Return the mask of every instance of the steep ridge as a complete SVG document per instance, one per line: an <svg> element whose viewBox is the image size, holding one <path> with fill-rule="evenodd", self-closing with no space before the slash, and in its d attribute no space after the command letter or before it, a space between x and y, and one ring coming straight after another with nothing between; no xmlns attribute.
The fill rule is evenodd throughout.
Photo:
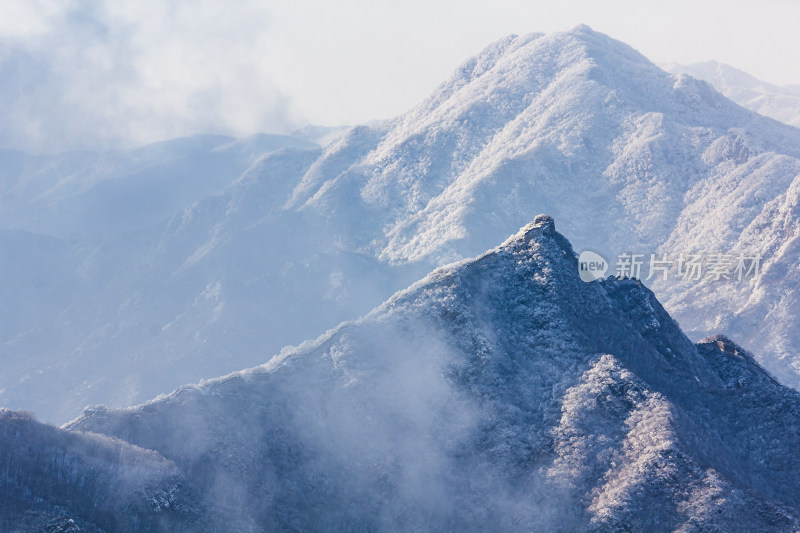
<svg viewBox="0 0 800 533"><path fill-rule="evenodd" d="M291 201L327 215L360 205L356 219L370 221L365 227L383 228L382 232L358 243L388 262L429 261L432 265L477 253L542 209L563 220L578 247L600 251L613 261L619 252L670 255L673 260L681 253L723 253L759 255L765 276L734 287L704 280L694 285L671 280L652 286L696 340L721 329L736 332L783 382L800 388L800 331L796 314L798 258L792 251L798 223L796 193L800 169L800 132L737 107L704 83L683 75L669 76L629 47L581 26L569 32L506 38L469 61L420 106L384 126L385 133L370 152L338 175L310 174L320 186L296 190ZM347 142L329 148L322 161L349 151Z"/></svg>
<svg viewBox="0 0 800 533"><path fill-rule="evenodd" d="M345 323L312 342L286 349L265 365L180 390L140 406L81 417L65 427L108 434L165 455L198 487L209 487L201 497L209 526L226 530L416 530L420 529L598 531L794 531L800 524L799 461L794 452L800 443L800 393L777 383L743 350L722 336L693 346L647 288L635 280L580 281L575 253L549 217L541 215L500 246L479 257L442 267L355 322Z"/></svg>

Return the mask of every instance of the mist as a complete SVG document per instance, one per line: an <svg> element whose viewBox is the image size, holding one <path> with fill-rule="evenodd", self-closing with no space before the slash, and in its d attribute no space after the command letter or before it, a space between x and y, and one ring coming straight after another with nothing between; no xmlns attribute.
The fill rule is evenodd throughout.
<svg viewBox="0 0 800 533"><path fill-rule="evenodd" d="M151 142L200 133L246 135L260 132L287 133L305 123L292 109L291 97L275 84L263 59L271 18L267 5L251 1L235 10L213 1L185 4L143 1L135 4L71 1L57 5L38 2L12 2L3 6L3 17L17 26L0 28L0 89L0 147L35 153L55 153L78 149L97 150L134 147Z"/></svg>

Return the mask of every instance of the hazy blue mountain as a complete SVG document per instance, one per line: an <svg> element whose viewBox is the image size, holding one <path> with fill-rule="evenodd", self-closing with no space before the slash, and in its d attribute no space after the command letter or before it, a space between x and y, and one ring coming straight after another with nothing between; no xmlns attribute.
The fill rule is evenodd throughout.
<svg viewBox="0 0 800 533"><path fill-rule="evenodd" d="M684 73L709 83L722 94L741 105L759 113L794 126L800 126L800 86L779 86L762 81L747 73L731 66L714 61L708 61L689 65L673 64L663 65L663 69L675 74Z"/></svg>
<svg viewBox="0 0 800 533"><path fill-rule="evenodd" d="M290 133L291 137L312 142L319 145L326 145L334 141L347 131L352 126L332 126L308 125Z"/></svg>
<svg viewBox="0 0 800 533"><path fill-rule="evenodd" d="M241 139L216 135L198 135L151 144L138 149L107 152L72 152L56 155L30 155L11 150L0 150L0 227L26 230L58 237L109 236L153 225L161 221L232 182L261 155L283 148L313 148L315 143L288 136L259 134Z"/></svg>

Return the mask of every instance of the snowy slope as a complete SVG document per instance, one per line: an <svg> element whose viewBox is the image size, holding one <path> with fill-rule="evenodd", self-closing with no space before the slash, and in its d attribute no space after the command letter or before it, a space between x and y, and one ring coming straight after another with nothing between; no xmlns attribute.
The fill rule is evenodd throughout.
<svg viewBox="0 0 800 533"><path fill-rule="evenodd" d="M736 175L712 181L699 191L695 204L686 210L679 221L684 232L673 236L662 248L671 250L680 245L685 250L707 249L710 242L722 242L734 255L763 256L760 276L756 279L746 279L744 283L736 281L735 276L729 281L706 278L698 282L669 285L658 281L654 286L667 302L667 306L696 337L712 331L732 333L741 331L749 346L767 355L760 360L783 382L800 389L800 310L800 191L800 167L795 160L766 161L762 157L748 163L757 169L758 180L740 181ZM773 197L763 194L774 182L783 182L785 190ZM719 224L715 228L704 224L709 218ZM758 204L765 199L769 200L762 205Z"/></svg>
<svg viewBox="0 0 800 533"><path fill-rule="evenodd" d="M392 531L441 530L494 531L793 531L800 527L800 463L795 452L800 442L800 393L778 384L743 350L722 336L693 346L644 285L631 280L584 283L578 277L576 255L548 217L540 216L500 246L479 257L441 268L355 322L345 323L312 342L285 350L263 366L179 390L142 406L86 415L66 427L105 433L158 452L173 461L191 486L207 487L199 497L209 528L225 531L293 530Z"/></svg>
<svg viewBox="0 0 800 533"><path fill-rule="evenodd" d="M323 148L294 148L263 155L222 191L202 197L167 222L99 241L33 239L26 246L6 245L2 266L20 277L0 277L1 308L10 325L2 330L2 360L13 362L14 372L0 375L0 405L31 409L46 420L67 420L85 404L127 405L183 384L256 364L285 345L298 342L363 313L436 266L482 252L544 210L559 218L578 249L590 248L612 258L618 253L759 252L772 273L751 285L717 283L653 285L665 304L694 340L719 332L731 333L785 383L800 387L800 333L794 304L798 256L792 250L797 223L795 181L800 172L800 131L742 108L690 76L670 76L629 47L582 25L567 32L507 37L465 62L422 103L396 119L351 129Z"/></svg>
<svg viewBox="0 0 800 533"><path fill-rule="evenodd" d="M383 259L401 261L433 255L460 256L482 250L525 221L542 206L564 212L579 246L588 245L589 228L599 228L604 241L591 243L604 250L610 242L634 246L664 239L684 205L683 195L693 184L714 172L724 161L703 162L703 151L714 142L745 130L755 150L799 155L797 131L759 118L719 96L704 84L686 77L672 78L629 47L581 26L569 32L508 38L493 45L457 70L454 76L417 107L374 133L369 152L343 169L324 167L327 158L338 158L367 142L368 132L335 146L309 171L289 203L328 212L359 205L358 216L388 226L372 245ZM603 217L585 216L602 211Z"/></svg>
<svg viewBox="0 0 800 533"><path fill-rule="evenodd" d="M794 126L800 126L800 87L794 86L777 86L760 80L747 73L725 64L714 61L708 61L688 65L672 64L662 65L665 70L674 74L684 73L709 83L722 94L743 106L764 115Z"/></svg>

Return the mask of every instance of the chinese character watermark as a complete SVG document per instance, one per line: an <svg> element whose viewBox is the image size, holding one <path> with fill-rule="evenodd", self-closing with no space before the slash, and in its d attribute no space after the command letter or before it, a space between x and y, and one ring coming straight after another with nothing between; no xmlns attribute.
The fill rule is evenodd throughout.
<svg viewBox="0 0 800 533"><path fill-rule="evenodd" d="M645 281L654 280L667 281L671 279L686 281L699 281L703 280L720 281L742 281L748 278L757 279L761 272L762 257L758 254L754 255L723 253L695 253L661 254L649 254L649 260L645 254L631 253L620 253L616 259L615 277L622 278L642 279L642 271L647 270ZM600 255L595 252L585 251L579 255L579 273L582 280L588 282L603 278L610 264Z"/></svg>

